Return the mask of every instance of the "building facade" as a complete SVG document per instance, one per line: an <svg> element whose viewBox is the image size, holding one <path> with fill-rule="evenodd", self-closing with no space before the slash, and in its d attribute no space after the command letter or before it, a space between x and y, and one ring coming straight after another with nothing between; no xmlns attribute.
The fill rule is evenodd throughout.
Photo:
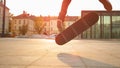
<svg viewBox="0 0 120 68"><path fill-rule="evenodd" d="M81 38L88 39L120 39L120 11L114 11L110 12L104 11L82 11L82 17L91 12L94 12L98 14L99 15L99 19L97 23L87 30L85 31L81 34Z"/></svg>
<svg viewBox="0 0 120 68"><path fill-rule="evenodd" d="M57 19L58 21L57 16L32 16L27 13L24 11L23 12L23 13L17 16L15 16L12 18L11 25L11 31L13 36L15 34L17 36L21 35L20 32L20 27L26 24L28 24L28 30L26 34L27 35L40 34L44 34L48 35L57 34L59 33L57 26ZM78 18L78 16L66 16L64 23L65 24L65 28L66 28L75 22ZM36 30L41 30L40 33ZM35 25L36 23L36 27Z"/></svg>
<svg viewBox="0 0 120 68"><path fill-rule="evenodd" d="M25 34L29 35L33 34L35 32L34 27L34 16L31 16L24 11L22 12L24 13L17 16L15 16L12 18L11 25L11 31L13 35L21 35L20 32L20 28L24 25L28 25L27 33Z"/></svg>
<svg viewBox="0 0 120 68"><path fill-rule="evenodd" d="M57 16L47 16L43 17L44 19L44 23L46 24L44 30L48 35L54 34L58 34L57 23Z"/></svg>
<svg viewBox="0 0 120 68"><path fill-rule="evenodd" d="M5 12L6 10L5 15L5 31L4 29L5 33L5 34L9 33L9 16L10 12L9 14L9 8L7 7L5 7ZM4 6L2 0L0 3L0 35L2 32L2 30L3 26L2 28L3 22L3 10Z"/></svg>
<svg viewBox="0 0 120 68"><path fill-rule="evenodd" d="M59 32L57 26L57 19L58 21L57 16L47 16L49 17L44 17L44 22L46 25L44 29L45 32L50 35L53 34L58 34ZM66 28L72 24L77 20L78 20L78 16L66 16L64 23L65 24L65 28Z"/></svg>
<svg viewBox="0 0 120 68"><path fill-rule="evenodd" d="M69 27L71 25L80 18L77 16L66 16L64 23L65 23L65 28Z"/></svg>

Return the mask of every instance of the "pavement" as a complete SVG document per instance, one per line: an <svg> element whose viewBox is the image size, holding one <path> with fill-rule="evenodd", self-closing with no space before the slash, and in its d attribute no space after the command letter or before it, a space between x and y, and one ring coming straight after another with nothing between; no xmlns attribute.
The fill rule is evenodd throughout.
<svg viewBox="0 0 120 68"><path fill-rule="evenodd" d="M14 38L0 38L0 68L120 68L120 40L113 39L111 40L77 40L73 40L66 44L62 46L57 45L54 40L50 39L32 39Z"/></svg>

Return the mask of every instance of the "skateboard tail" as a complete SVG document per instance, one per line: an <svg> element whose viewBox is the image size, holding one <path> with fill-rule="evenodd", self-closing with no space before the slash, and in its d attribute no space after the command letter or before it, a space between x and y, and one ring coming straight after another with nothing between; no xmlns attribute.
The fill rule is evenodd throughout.
<svg viewBox="0 0 120 68"><path fill-rule="evenodd" d="M62 45L68 42L83 32L89 28L93 25L98 21L99 17L96 13L92 12L93 13L89 13L74 23L62 32L56 36L55 40L58 45Z"/></svg>

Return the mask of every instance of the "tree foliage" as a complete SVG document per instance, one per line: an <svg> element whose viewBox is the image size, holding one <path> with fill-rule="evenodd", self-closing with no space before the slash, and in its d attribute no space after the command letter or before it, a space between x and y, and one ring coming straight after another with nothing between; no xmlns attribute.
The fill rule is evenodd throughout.
<svg viewBox="0 0 120 68"><path fill-rule="evenodd" d="M23 24L20 28L19 26L19 31L21 35L25 35L27 33L28 29L28 24Z"/></svg>
<svg viewBox="0 0 120 68"><path fill-rule="evenodd" d="M42 29L43 30L45 25L43 21L43 17L41 15L40 17L36 17L34 25L34 27L37 33L40 34L42 33Z"/></svg>

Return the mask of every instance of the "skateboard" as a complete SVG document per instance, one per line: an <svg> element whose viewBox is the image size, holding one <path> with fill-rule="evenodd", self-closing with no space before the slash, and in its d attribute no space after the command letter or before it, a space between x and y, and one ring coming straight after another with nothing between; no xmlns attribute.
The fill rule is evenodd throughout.
<svg viewBox="0 0 120 68"><path fill-rule="evenodd" d="M62 45L68 42L83 32L89 28L96 23L97 23L97 22L99 18L99 17L95 12L91 12L89 13L80 19L78 20L70 26L60 33L55 37L55 41L58 45Z"/></svg>

